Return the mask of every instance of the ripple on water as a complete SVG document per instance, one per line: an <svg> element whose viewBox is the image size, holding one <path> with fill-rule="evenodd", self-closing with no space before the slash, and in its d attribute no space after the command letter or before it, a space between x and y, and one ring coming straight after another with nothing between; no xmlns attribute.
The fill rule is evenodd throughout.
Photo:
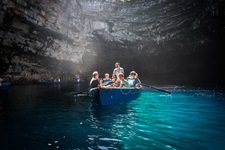
<svg viewBox="0 0 225 150"><path fill-rule="evenodd" d="M6 102L0 101L0 140L1 148L10 149L75 149L161 149L165 150L176 149L214 149L221 150L225 149L225 108L224 93L215 89L213 90L197 88L177 87L162 87L173 92L171 95L157 91L144 91L139 99L126 103L105 107L100 107L89 98L81 97L76 99L66 96L62 93L54 91L54 88L41 88L29 86L24 88L30 92L25 92L19 87L13 87L14 94L9 96Z"/></svg>

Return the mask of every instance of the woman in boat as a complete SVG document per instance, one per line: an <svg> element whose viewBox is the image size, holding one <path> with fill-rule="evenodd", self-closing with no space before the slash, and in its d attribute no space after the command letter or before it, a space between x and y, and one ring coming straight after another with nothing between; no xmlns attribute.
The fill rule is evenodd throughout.
<svg viewBox="0 0 225 150"><path fill-rule="evenodd" d="M135 78L137 78L141 86L141 82L138 76L138 73L136 72Z"/></svg>
<svg viewBox="0 0 225 150"><path fill-rule="evenodd" d="M99 78L99 75L97 71L94 71L92 75L93 75L92 80L91 78L90 84L91 88L99 87L100 86L100 82L101 82Z"/></svg>
<svg viewBox="0 0 225 150"><path fill-rule="evenodd" d="M130 87L130 86L127 80L125 78L124 80L124 75L125 74L121 73L119 74L120 86L121 87Z"/></svg>
<svg viewBox="0 0 225 150"><path fill-rule="evenodd" d="M136 72L135 71L131 71L129 77L127 79L130 86L130 87L134 87L135 88L140 86L141 85L141 81L136 77Z"/></svg>

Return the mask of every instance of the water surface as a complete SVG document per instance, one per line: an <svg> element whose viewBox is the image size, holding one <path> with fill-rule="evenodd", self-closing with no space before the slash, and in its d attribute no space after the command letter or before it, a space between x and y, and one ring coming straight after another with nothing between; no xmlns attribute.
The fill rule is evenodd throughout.
<svg viewBox="0 0 225 150"><path fill-rule="evenodd" d="M221 150L225 149L225 94L224 90L216 88L197 88L170 86L164 88L173 92L172 95L156 91L148 90L144 90L140 98L127 103L104 107L101 107L89 97L73 97L68 93L85 89L82 85L69 87L59 86L25 85L27 86L11 86L9 94L1 97L0 102L0 149L82 149L141 149L156 150L154 149L167 150L176 149Z"/></svg>

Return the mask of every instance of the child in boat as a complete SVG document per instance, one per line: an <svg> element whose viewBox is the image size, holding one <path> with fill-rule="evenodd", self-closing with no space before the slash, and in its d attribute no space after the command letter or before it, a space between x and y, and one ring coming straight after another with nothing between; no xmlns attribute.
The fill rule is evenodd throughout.
<svg viewBox="0 0 225 150"><path fill-rule="evenodd" d="M114 74L113 73L111 82L108 83L108 82L102 85L105 87L119 87L120 86L120 82L121 81L117 80L117 76Z"/></svg>
<svg viewBox="0 0 225 150"><path fill-rule="evenodd" d="M109 74L107 72L105 75L105 79L104 77L102 84L103 82L103 84L109 82L107 83L111 82L111 78L109 78Z"/></svg>
<svg viewBox="0 0 225 150"><path fill-rule="evenodd" d="M135 88L140 86L141 85L141 81L136 77L136 72L135 71L131 71L129 77L127 79L130 86L130 87L134 87Z"/></svg>

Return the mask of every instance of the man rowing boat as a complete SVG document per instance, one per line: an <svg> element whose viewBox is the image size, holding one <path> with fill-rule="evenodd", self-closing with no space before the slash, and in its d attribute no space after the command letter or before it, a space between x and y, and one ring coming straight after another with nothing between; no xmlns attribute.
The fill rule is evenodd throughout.
<svg viewBox="0 0 225 150"><path fill-rule="evenodd" d="M92 80L91 78L90 84L91 88L93 88L98 87L100 83L99 76L98 72L96 71L94 71L92 75L93 75Z"/></svg>

